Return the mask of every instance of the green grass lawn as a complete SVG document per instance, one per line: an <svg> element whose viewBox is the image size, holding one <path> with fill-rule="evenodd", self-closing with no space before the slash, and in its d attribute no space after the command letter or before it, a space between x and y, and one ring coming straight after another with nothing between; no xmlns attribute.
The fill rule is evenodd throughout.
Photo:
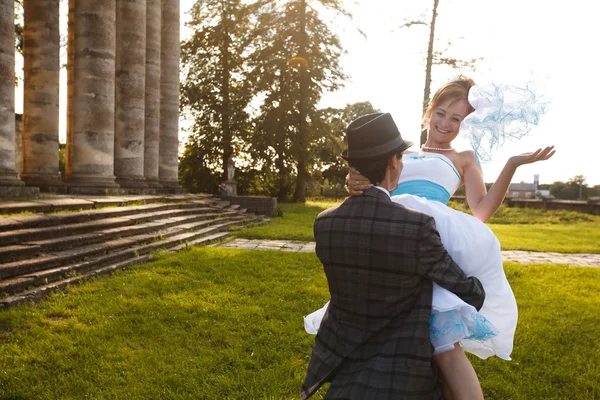
<svg viewBox="0 0 600 400"><path fill-rule="evenodd" d="M577 253L600 253L600 223L579 222L579 223L565 225L547 224L488 224L499 240L503 250L522 250L548 252Z"/></svg>
<svg viewBox="0 0 600 400"><path fill-rule="evenodd" d="M54 295L38 304L0 311L0 399L297 399L314 338L304 333L302 317L322 305L328 298L326 280L315 254L211 248L194 248L106 277L101 277ZM600 397L600 316L600 269L549 265L521 265L516 263L505 266L520 307L520 318L512 361L508 362L497 359L473 360L487 399L596 399Z"/></svg>
<svg viewBox="0 0 600 400"><path fill-rule="evenodd" d="M342 200L322 199L307 199L306 204L296 203L280 203L279 206L283 213L283 217L274 217L269 224L247 229L240 230L234 234L238 237L252 239L283 239L305 241L310 241L314 240L313 229L313 224L316 217L319 213L326 209L334 206L340 204Z"/></svg>
<svg viewBox="0 0 600 400"><path fill-rule="evenodd" d="M551 251L569 253L600 253L600 217L587 214L560 210L552 211L503 207L490 219L488 225L494 232L498 238L504 250ZM251 239L289 239L307 241L314 241L313 230L313 222L318 213L328 208L338 204L343 200L319 199L308 199L305 205L301 204L285 203L279 204L285 216L272 218L270 224L239 231L235 236ZM462 205L454 203L451 206L462 211L467 211Z"/></svg>

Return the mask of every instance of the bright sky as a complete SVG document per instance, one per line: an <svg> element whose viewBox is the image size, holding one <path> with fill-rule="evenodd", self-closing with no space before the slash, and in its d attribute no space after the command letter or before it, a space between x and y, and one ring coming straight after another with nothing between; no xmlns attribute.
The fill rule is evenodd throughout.
<svg viewBox="0 0 600 400"><path fill-rule="evenodd" d="M485 57L474 72L464 72L479 84L494 83L520 84L533 79L551 101L547 112L527 137L515 143L509 142L496 154L494 161L483 165L485 182L494 182L509 156L534 150L545 145L556 145L557 153L550 161L520 167L512 182L532 182L534 174L540 174L540 183L550 183L557 180L566 181L577 174L585 175L588 185L600 185L600 164L597 160L600 141L600 125L593 116L599 113L596 105L600 91L596 40L600 37L600 24L596 21L600 6L593 0L548 1L542 0L440 0L436 30L439 48L449 41L454 44L448 54L463 58ZM368 100L378 109L391 112L404 138L418 142L424 81L424 70L429 31L425 26L398 29L405 19L414 19L424 13L430 19L433 0L347 0L347 7L354 15L353 21L337 16L332 22L347 52L342 61L342 66L350 79L343 90L325 95L320 106L344 107L348 103ZM434 65L432 91L458 73L448 68ZM66 97L66 73L63 68L61 75L61 140L65 141ZM187 13L194 0L181 0L182 25L188 18ZM22 82L16 93L16 112L22 112ZM66 30L66 2L61 2L61 23ZM366 33L366 38L357 32L357 27ZM187 31L182 28L182 39Z"/></svg>
<svg viewBox="0 0 600 400"><path fill-rule="evenodd" d="M597 102L600 88L595 40L600 37L600 26L596 20L600 7L597 2L586 0L557 1L529 0L440 0L435 34L442 50L449 39L453 44L449 54L464 58L485 57L485 61L478 64L475 72L465 71L465 75L472 77L479 85L487 82L517 84L533 79L551 100L547 112L528 136L517 142L507 142L490 163L483 164L485 182L494 182L509 156L534 150L545 145L555 145L558 152L548 161L520 167L512 182L532 182L534 174L540 174L540 183L550 183L557 180L565 181L578 174L586 176L588 185L600 184L600 164L597 150L600 143L600 126L593 116L598 114ZM426 11L430 21L433 0L361 0L350 9L355 16L354 22L343 24L342 41L348 52L342 63L351 80L342 91L326 95L322 104L341 107L348 103L369 100L376 107L392 114L403 136L418 143L425 71L425 60L429 31L425 26L397 29L406 19L413 19ZM432 92L458 73L446 67L434 66ZM366 40L352 28L352 23L366 32Z"/></svg>

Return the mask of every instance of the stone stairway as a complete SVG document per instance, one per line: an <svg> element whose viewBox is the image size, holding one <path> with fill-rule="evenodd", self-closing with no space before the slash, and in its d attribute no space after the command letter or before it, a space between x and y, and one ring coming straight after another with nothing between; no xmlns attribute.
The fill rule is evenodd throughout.
<svg viewBox="0 0 600 400"><path fill-rule="evenodd" d="M6 307L41 298L49 292L97 275L109 273L118 269L150 260L157 250L176 251L195 244L207 244L225 238L233 228L247 225L269 222L264 217L246 213L244 209L208 195L177 195L163 197L151 196L116 199L53 199L49 201L35 201L28 206L23 202L0 205L0 308Z"/></svg>

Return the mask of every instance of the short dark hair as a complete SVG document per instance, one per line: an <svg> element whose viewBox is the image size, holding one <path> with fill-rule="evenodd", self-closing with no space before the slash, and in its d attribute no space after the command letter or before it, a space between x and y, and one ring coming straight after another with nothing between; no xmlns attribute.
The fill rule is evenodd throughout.
<svg viewBox="0 0 600 400"><path fill-rule="evenodd" d="M358 170L360 174L366 177L370 180L372 184L378 184L384 180L386 171L389 159L392 157L395 157L399 159L402 157L402 152L400 152L384 158L371 159L357 160L349 160L349 165L354 168Z"/></svg>

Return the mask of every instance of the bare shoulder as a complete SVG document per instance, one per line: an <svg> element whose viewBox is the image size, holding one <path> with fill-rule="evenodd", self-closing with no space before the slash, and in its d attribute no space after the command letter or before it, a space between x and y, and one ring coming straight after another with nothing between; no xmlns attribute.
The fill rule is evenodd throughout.
<svg viewBox="0 0 600 400"><path fill-rule="evenodd" d="M475 154L473 150L471 149L467 149L463 150L457 151L458 156L462 159L466 161L476 161Z"/></svg>
<svg viewBox="0 0 600 400"><path fill-rule="evenodd" d="M457 151L457 154L463 169L471 167L477 165L479 165L476 158L474 151L470 149L466 150Z"/></svg>

